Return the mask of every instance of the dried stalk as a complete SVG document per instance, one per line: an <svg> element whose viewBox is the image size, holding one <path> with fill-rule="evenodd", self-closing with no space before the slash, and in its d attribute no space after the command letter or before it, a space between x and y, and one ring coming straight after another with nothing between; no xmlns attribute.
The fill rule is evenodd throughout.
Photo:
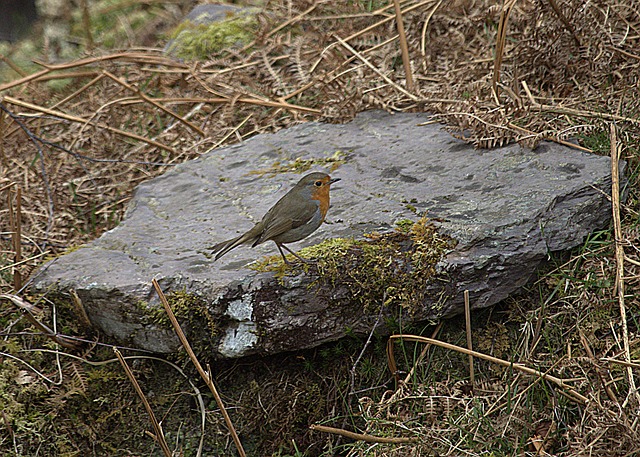
<svg viewBox="0 0 640 457"><path fill-rule="evenodd" d="M494 97L497 97L497 84L500 78L500 71L504 56L505 47L508 22L509 16L517 0L507 0L503 6L498 27L493 73L491 83Z"/></svg>
<svg viewBox="0 0 640 457"><path fill-rule="evenodd" d="M640 125L640 119L636 118L631 118L614 114L606 113L601 113L588 110L581 110L557 106L542 104L537 102L531 93L527 83L522 80L522 85L526 92L531 103L532 108L537 110L561 114L571 115L589 118L594 118L615 121L620 121L629 122L633 124Z"/></svg>
<svg viewBox="0 0 640 457"><path fill-rule="evenodd" d="M140 89L132 86L120 78L105 70L103 74L124 87L133 92L144 101L152 105L166 114L177 120L196 132L201 136L206 136L204 131L192 123L171 111L153 99L144 94Z"/></svg>
<svg viewBox="0 0 640 457"><path fill-rule="evenodd" d="M595 357L586 337L584 335L582 331L578 329L580 341L587 355L594 363L595 368L602 385L609 399L617 405L619 405L619 402L610 384L606 378L604 370L598 365L598 361Z"/></svg>
<svg viewBox="0 0 640 457"><path fill-rule="evenodd" d="M22 287L22 279L20 270L16 267L22 262L22 255L21 242L22 238L21 233L21 221L22 217L21 202L21 188L16 185L16 197L15 210L14 208L12 187L9 187L7 191L7 199L9 214L9 219L11 234L11 239L14 256L13 269L12 267L14 291L19 291Z"/></svg>
<svg viewBox="0 0 640 457"><path fill-rule="evenodd" d="M336 35L335 38L339 41L342 46L354 55L360 60L367 66L377 74L386 82L393 87L414 101L418 101L417 97L406 90L393 81L372 64L353 48L343 39Z"/></svg>
<svg viewBox="0 0 640 457"><path fill-rule="evenodd" d="M205 371L195 355L170 306L157 280L153 278L152 283L162 303L174 329L181 343L187 352L192 362L212 393L227 425L240 457L246 457L244 449L222 400L212 379L210 373Z"/></svg>
<svg viewBox="0 0 640 457"><path fill-rule="evenodd" d="M155 431L154 439L159 443L165 457L172 457L172 453L167 443L160 423L158 422L152 409L133 373L126 361L118 349L114 346L113 350L121 364L126 374L143 404L149 416L151 422Z"/></svg>
<svg viewBox="0 0 640 457"><path fill-rule="evenodd" d="M372 443L389 443L393 444L412 443L417 441L418 437L399 437L395 438L389 437L379 437L352 432L342 429L320 425L313 424L309 426L310 430L335 434L352 439Z"/></svg>
<svg viewBox="0 0 640 457"><path fill-rule="evenodd" d="M352 34L345 38L344 37L344 41L348 42L367 33L376 28L389 22L394 20L396 16L390 16L382 20ZM430 4L436 3L436 0L427 0L413 5L406 8L401 11L402 14L405 14L409 12ZM391 7L386 7L379 11L387 9Z"/></svg>
<svg viewBox="0 0 640 457"><path fill-rule="evenodd" d="M100 123L94 122L78 117L66 114L62 112L35 105L9 96L4 96L3 100L14 105L29 109L73 122L91 125L97 128L105 129L114 133L140 141L167 151L173 154L177 154L173 148L151 139L129 132Z"/></svg>
<svg viewBox="0 0 640 457"><path fill-rule="evenodd" d="M79 89L75 91L71 94L59 101L49 107L49 109L53 109L61 105L63 105L69 101L75 98L97 83L105 77L105 75L100 73L96 76L90 81ZM91 72L95 75L96 73Z"/></svg>
<svg viewBox="0 0 640 457"><path fill-rule="evenodd" d="M305 17L314 10L315 10L318 5L318 2L314 2L309 8L296 16L289 19L284 22L269 32L266 36L266 39L274 35L281 30L286 27L296 22ZM254 45L254 42L243 49L248 49Z"/></svg>
<svg viewBox="0 0 640 457"><path fill-rule="evenodd" d="M423 25L421 36L421 51L422 55L426 55L426 33L431 19L440 6L444 0L439 0L437 4L433 7L425 21Z"/></svg>
<svg viewBox="0 0 640 457"><path fill-rule="evenodd" d="M629 337L625 304L624 259L623 237L621 228L620 207L619 168L619 155L620 151L617 139L616 127L615 124L611 124L610 129L611 166L612 188L611 194L615 244L616 274L616 290L620 312L624 355L624 361L631 363ZM638 405L640 405L640 394L637 389L633 373L632 366L627 366L627 376L629 384L629 391L627 397L623 403L623 408L631 398L631 394L635 396Z"/></svg>
<svg viewBox="0 0 640 457"><path fill-rule="evenodd" d="M322 114L321 110L294 105L284 102L278 102L266 100L262 100L255 98L249 98L241 97L236 99L226 98L183 98L170 97L166 98L158 98L153 100L165 103L200 103L221 104L242 103L261 106L285 109L295 111L300 111L313 114ZM121 102L124 104L136 104L143 103L141 100L133 98L129 98Z"/></svg>
<svg viewBox="0 0 640 457"><path fill-rule="evenodd" d="M586 403L588 399L573 389L566 381L535 369L530 368L524 365L507 361L482 353L471 351L465 348L430 338L420 336L403 334L399 334L390 336L388 345L399 339L422 342L435 345L479 358L538 377L554 383L566 391L567 396L575 401L582 403Z"/></svg>
<svg viewBox="0 0 640 457"><path fill-rule="evenodd" d="M77 350L83 345L78 341L59 334L49 327L38 320L34 313L41 312L41 310L27 301L16 295L10 294L0 294L0 299L5 299L10 301L20 310L23 315L30 323L46 337L68 349Z"/></svg>
<svg viewBox="0 0 640 457"><path fill-rule="evenodd" d="M464 294L465 315L467 346L470 352L473 352L471 324L470 314L470 310L469 291L465 289ZM474 359L471 353L468 355L469 363L469 367L470 379L472 391L474 390L475 382L474 363Z"/></svg>
<svg viewBox="0 0 640 457"><path fill-rule="evenodd" d="M396 386L396 390L391 397L386 400L387 403L393 403L398 396L402 395L403 390L399 388L402 384L406 385L414 374L416 369L422 362L426 356L428 351L431 347L431 344L426 344L402 382L400 379L397 368L393 351L393 344L389 341L386 348L387 356L387 361L390 371L396 380L400 385ZM432 333L431 338L435 339L441 330L444 321L440 321Z"/></svg>
<svg viewBox="0 0 640 457"><path fill-rule="evenodd" d="M548 0L552 8L565 27L568 29L574 39L576 45L579 47L582 45L576 33L575 29L573 25L564 15L555 0Z"/></svg>
<svg viewBox="0 0 640 457"><path fill-rule="evenodd" d="M414 83L410 60L409 52L406 34L404 27L402 13L399 0L393 0L396 19L396 22L401 49L403 65L405 74L407 89L412 92L414 91Z"/></svg>

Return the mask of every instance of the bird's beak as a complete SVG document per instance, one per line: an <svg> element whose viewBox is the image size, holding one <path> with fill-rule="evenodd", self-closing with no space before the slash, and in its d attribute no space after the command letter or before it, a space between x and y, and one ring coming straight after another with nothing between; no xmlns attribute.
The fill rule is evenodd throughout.
<svg viewBox="0 0 640 457"><path fill-rule="evenodd" d="M341 180L341 178L331 178L329 182L329 184L332 184Z"/></svg>

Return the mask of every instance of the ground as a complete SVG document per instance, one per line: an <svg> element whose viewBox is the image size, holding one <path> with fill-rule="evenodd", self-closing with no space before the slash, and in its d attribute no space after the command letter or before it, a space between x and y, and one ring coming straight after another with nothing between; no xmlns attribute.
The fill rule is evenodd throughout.
<svg viewBox="0 0 640 457"><path fill-rule="evenodd" d="M313 350L269 358L221 362L207 359L206 345L193 343L201 363L211 363L214 380L248 455L325 455L405 456L422 455L632 455L640 453L637 384L640 380L638 205L640 10L632 1L510 1L501 6L489 1L400 1L400 14L406 36L399 35L393 2L268 2L268 13L258 15L250 44L211 53L197 62L167 59L160 50L172 33L177 16L164 1L100 0L90 4L90 27L82 17L69 17L77 59L42 64L42 44L36 40L3 48L0 131L0 329L0 450L7 455L161 455L147 411L108 342L88 327L72 297L32 296L27 279L43 262L96 237L119 223L134 186L175 164L226 144L307 121L346 122L362 110L429 111L453 133L480 148L516 141L531 148L544 138L597 154L619 153L629 164L628 198L612 206L620 222L592 236L571 253L555 253L532 284L500 305L472 316L473 385L471 381L464 317L407 328L402 321L388 322L405 340L351 337ZM186 455L203 455L234 454L234 445L217 404L184 352L167 360L120 347L171 448ZM319 424L368 436L369 442L309 428ZM429 347L415 335L432 336L457 348ZM395 438L416 438L412 443L393 443Z"/></svg>

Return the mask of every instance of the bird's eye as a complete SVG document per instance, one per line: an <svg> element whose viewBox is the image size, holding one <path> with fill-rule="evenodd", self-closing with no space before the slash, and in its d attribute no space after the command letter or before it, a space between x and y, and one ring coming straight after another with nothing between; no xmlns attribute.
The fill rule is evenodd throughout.
<svg viewBox="0 0 640 457"><path fill-rule="evenodd" d="M314 185L318 187L321 187L323 184L323 182L319 180L317 181L315 181Z"/></svg>

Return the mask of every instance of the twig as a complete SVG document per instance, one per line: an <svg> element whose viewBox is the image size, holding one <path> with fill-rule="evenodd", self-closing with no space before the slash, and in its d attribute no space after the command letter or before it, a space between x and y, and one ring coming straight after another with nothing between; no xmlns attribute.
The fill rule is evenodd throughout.
<svg viewBox="0 0 640 457"><path fill-rule="evenodd" d="M614 358L601 358L600 360L605 362L619 364L624 366L636 368L640 368L640 363L634 362L635 361L628 362L623 360L619 360Z"/></svg>
<svg viewBox="0 0 640 457"><path fill-rule="evenodd" d="M103 74L99 74L79 89L75 91L71 94L49 107L51 109L52 109L64 104L70 100L76 97L101 80L106 76Z"/></svg>
<svg viewBox="0 0 640 457"><path fill-rule="evenodd" d="M3 99L9 98L11 97L0 97L0 109L12 118L24 132L26 134L37 150L40 161L40 165L43 183L47 194L48 210L48 216L47 225L45 231L45 240L48 239L50 229L53 225L54 211L54 204L45 164L44 152L40 144L38 144L37 137L27 128L25 124L20 121L11 111L4 106Z"/></svg>
<svg viewBox="0 0 640 457"><path fill-rule="evenodd" d="M0 60L7 64L8 66L22 77L26 76L26 73L17 65L10 59L4 55L0 53Z"/></svg>
<svg viewBox="0 0 640 457"><path fill-rule="evenodd" d="M153 278L152 283L161 301L179 339L197 370L211 391L222 414L238 451L240 457L246 457L246 455L236 431L220 396L211 377L210 373L206 372L198 360L180 326L157 280Z"/></svg>
<svg viewBox="0 0 640 457"><path fill-rule="evenodd" d="M14 259L12 271L13 277L14 291L19 291L22 287L22 280L21 271L16 267L21 264L22 260L21 241L21 218L22 220L21 199L22 199L20 186L16 186L15 209L14 208L12 188L10 186L7 192L9 219L11 234L12 246L14 254Z"/></svg>
<svg viewBox="0 0 640 457"><path fill-rule="evenodd" d="M470 312L469 291L465 289L464 294L465 316L466 329L467 345L469 351L473 352L472 339L471 325ZM471 353L468 355L469 361L469 367L471 387L472 391L474 391L475 382L474 363L473 355Z"/></svg>
<svg viewBox="0 0 640 457"><path fill-rule="evenodd" d="M536 133L532 131L517 125L509 121L506 125L514 130L519 131L533 137L539 136L543 139L554 142L573 149L577 149L585 152L594 153L591 149L585 147L562 139L557 136L553 136L545 133Z"/></svg>
<svg viewBox="0 0 640 457"><path fill-rule="evenodd" d="M82 327L86 329L91 328L91 322L83 304L81 299L77 293L76 289L70 289L68 293L71 297L71 300L74 307L74 315L79 320L78 324Z"/></svg>
<svg viewBox="0 0 640 457"><path fill-rule="evenodd" d="M605 378L605 373L602 372L604 371L598 364L598 362L594 355L588 342L582 331L578 327L579 337L582 345L587 355L594 363L595 368L598 375L607 395L612 402L619 406L619 402L613 390L610 385Z"/></svg>
<svg viewBox="0 0 640 457"><path fill-rule="evenodd" d="M295 111L300 111L315 114L321 114L322 110L295 105L280 101L263 100L255 98L240 97L236 99L228 98L158 98L153 100L160 102L173 103L200 103L221 104L242 103L261 106L279 108ZM122 104L133 104L142 103L142 101L134 98L121 101Z"/></svg>
<svg viewBox="0 0 640 457"><path fill-rule="evenodd" d="M629 122L640 126L640 118L631 118L609 113L602 113L586 110L581 110L556 106L543 104L537 102L532 95L526 82L522 80L522 85L530 100L533 109L561 114L572 115L583 117L602 119L613 121L620 121Z"/></svg>
<svg viewBox="0 0 640 457"><path fill-rule="evenodd" d="M421 37L421 52L424 56L426 53L426 33L430 22L435 12L440 6L443 0L439 0L437 4L433 7L426 19L423 25Z"/></svg>
<svg viewBox="0 0 640 457"><path fill-rule="evenodd" d="M493 73L491 82L494 96L497 96L497 82L499 81L502 62L504 57L504 53L506 40L507 28L509 16L517 0L507 0L503 6L498 27Z"/></svg>
<svg viewBox="0 0 640 457"><path fill-rule="evenodd" d="M50 251L45 251L23 259L18 263L13 263L0 267L0 272L6 270L13 268L17 265L20 265L25 264L34 260L39 259L44 256L50 253L48 252ZM24 284L23 287L21 288L24 288Z"/></svg>
<svg viewBox="0 0 640 457"><path fill-rule="evenodd" d="M34 62L43 67L49 70L61 70L94 64L114 60L122 60L126 62L130 62L145 63L153 65L164 65L170 67L186 68L187 65L172 59L158 55L153 55L148 52L120 52L97 57L92 57L66 63L56 64L51 64L36 60Z"/></svg>
<svg viewBox="0 0 640 457"><path fill-rule="evenodd" d="M465 348L448 343L433 339L415 335L399 334L390 336L390 340L405 339L405 340L416 341L433 344L447 349L452 350L486 360L506 367L513 368L517 370L531 375L536 376L554 383L567 391L567 395L574 400L585 404L589 399L576 391L564 380L550 375L535 369L530 368L524 365L507 361L479 352L469 350Z"/></svg>
<svg viewBox="0 0 640 457"><path fill-rule="evenodd" d="M626 312L625 299L624 295L625 291L624 272L624 252L620 213L619 165L619 149L615 124L611 124L610 129L611 166L612 188L611 194L615 243L616 273L616 290L620 312L623 344L624 352L624 358L626 362L631 362L629 339ZM636 386L632 367L627 365L627 374L629 385L629 392L622 406L625 407L633 394L640 405L640 395Z"/></svg>
<svg viewBox="0 0 640 457"><path fill-rule="evenodd" d="M369 32L370 31L395 19L395 16L390 16L386 18L363 29L358 31L347 37L343 39L346 42L352 41L351 40ZM422 7L425 5L432 4L436 2L436 0L427 0L410 6L402 10L402 14L405 14L409 12ZM391 7L388 6L377 11L385 10Z"/></svg>
<svg viewBox="0 0 640 457"><path fill-rule="evenodd" d="M94 64L106 61L119 60L139 62L141 61L150 64L163 65L171 67L176 67L185 68L186 65L170 59L158 56L153 56L146 53L124 52L126 53L116 53L98 57L88 58L61 64L54 65L36 61L34 62L44 67L45 69L19 79L0 85L0 92L25 84L43 77L54 71L80 67Z"/></svg>
<svg viewBox="0 0 640 457"><path fill-rule="evenodd" d="M565 17L555 0L548 0L552 8L561 21L570 32L573 38L574 38L575 44L579 47L582 45L577 35L572 23Z"/></svg>
<svg viewBox="0 0 640 457"><path fill-rule="evenodd" d="M25 365L35 374L44 380L53 385L60 386L63 380L55 381L36 369L36 368L27 362L11 354L3 352L0 352L0 356L4 357L9 358ZM38 351L42 351L39 348Z"/></svg>
<svg viewBox="0 0 640 457"><path fill-rule="evenodd" d="M197 126L173 112L145 94L138 88L133 86L104 69L103 74L134 93L146 102L154 106L166 114L174 118L203 137L205 136L204 131Z"/></svg>
<svg viewBox="0 0 640 457"><path fill-rule="evenodd" d="M635 54L633 54L622 49L617 48L612 46L606 46L605 48L611 51L620 53L621 54L625 56L636 60L640 60L640 56Z"/></svg>
<svg viewBox="0 0 640 457"><path fill-rule="evenodd" d="M266 36L267 39L275 34L279 31L293 23L297 22L299 20L305 17L314 10L318 6L318 2L316 0L309 8L296 16L289 19L278 26L269 32ZM243 49L250 49L254 44L253 42L252 45L246 47Z"/></svg>
<svg viewBox="0 0 640 457"><path fill-rule="evenodd" d="M384 74L347 43L347 42L336 35L334 36L340 43L346 49L354 55L360 60L367 66L377 74L386 82L400 92L407 96L414 101L418 101L417 97L406 90L393 81Z"/></svg>
<svg viewBox="0 0 640 457"><path fill-rule="evenodd" d="M355 395L355 387L356 369L366 350L371 343L373 335L381 319L384 310L387 297L386 291L385 291L377 318L369 333L367 340L364 345L360 353L354 363L350 371L351 383L350 395Z"/></svg>
<svg viewBox="0 0 640 457"><path fill-rule="evenodd" d="M431 346L430 344L426 344L413 365L411 369L407 374L404 380L404 383L407 384L414 373L417 367L422 361L426 356L427 353ZM436 326L436 327L432 333L431 338L435 339L439 333L442 328L444 321L441 320Z"/></svg>
<svg viewBox="0 0 640 457"><path fill-rule="evenodd" d="M159 444L165 457L172 457L172 453L167 443L161 426L157 420L151 407L133 373L123 356L117 348L113 348L113 350L121 364L126 374L133 386L136 392L140 398L149 416L151 422L155 431L154 437Z"/></svg>
<svg viewBox="0 0 640 457"><path fill-rule="evenodd" d="M401 382L395 359L393 348L393 340L389 339L387 343L386 349L387 361L389 370L397 382ZM422 362L431 346L430 344L426 344L422 351L416 359L407 375L402 383L407 384L413 375L418 365ZM432 333L431 338L436 338L444 322L440 321ZM395 392L398 393L399 389Z"/></svg>
<svg viewBox="0 0 640 457"><path fill-rule="evenodd" d="M0 92L24 84L41 77L51 73L52 70L46 69L38 72L11 82L0 85Z"/></svg>
<svg viewBox="0 0 640 457"><path fill-rule="evenodd" d="M205 154L210 152L218 147L224 143L228 138L239 130L252 116L253 118L253 114L250 114L244 119L236 126L230 130L228 134L227 134L215 144L205 151ZM242 138L241 135L237 135L241 138Z"/></svg>
<svg viewBox="0 0 640 457"><path fill-rule="evenodd" d="M405 443L412 443L417 441L418 437L399 437L395 438L389 437L379 437L352 432L342 429L320 425L313 424L309 426L310 430L335 434L356 440L358 440L373 443L392 443L396 444Z"/></svg>
<svg viewBox="0 0 640 457"><path fill-rule="evenodd" d="M9 96L4 96L4 101L12 104L18 106L53 116L73 122L92 125L97 128L101 128L130 138L138 140L167 151L175 155L176 153L173 148L151 139L104 124L87 120L82 118L66 114L60 111L53 110L26 102Z"/></svg>
<svg viewBox="0 0 640 457"><path fill-rule="evenodd" d="M484 413L486 417L490 417L496 411L501 410L509 405L513 405L514 400L518 402L532 389L544 379L543 377L539 377L532 382L514 396L513 393L517 390L512 387L516 385L521 374L517 374L512 384L511 388L506 388L500 396ZM564 360L564 356L557 359L552 366L547 369L543 374L547 374ZM499 401L507 396L507 400L500 404ZM513 412L513 407L510 408Z"/></svg>
<svg viewBox="0 0 640 457"><path fill-rule="evenodd" d="M19 309L29 322L44 335L62 346L73 350L77 350L82 346L77 341L68 338L63 335L58 334L55 329L52 329L38 320L38 319L33 313L39 310L36 306L28 302L17 295L9 294L0 294L0 299L5 299L10 301Z"/></svg>
<svg viewBox="0 0 640 457"><path fill-rule="evenodd" d="M396 18L396 22L401 50L402 55L403 65L405 72L406 83L408 91L414 91L414 83L406 35L403 22L403 18L399 0L393 0Z"/></svg>
<svg viewBox="0 0 640 457"><path fill-rule="evenodd" d="M84 71L76 71L64 72L53 74L48 74L37 78L33 81L42 82L64 79L74 79L84 78L95 77L100 74L97 70L88 70Z"/></svg>

